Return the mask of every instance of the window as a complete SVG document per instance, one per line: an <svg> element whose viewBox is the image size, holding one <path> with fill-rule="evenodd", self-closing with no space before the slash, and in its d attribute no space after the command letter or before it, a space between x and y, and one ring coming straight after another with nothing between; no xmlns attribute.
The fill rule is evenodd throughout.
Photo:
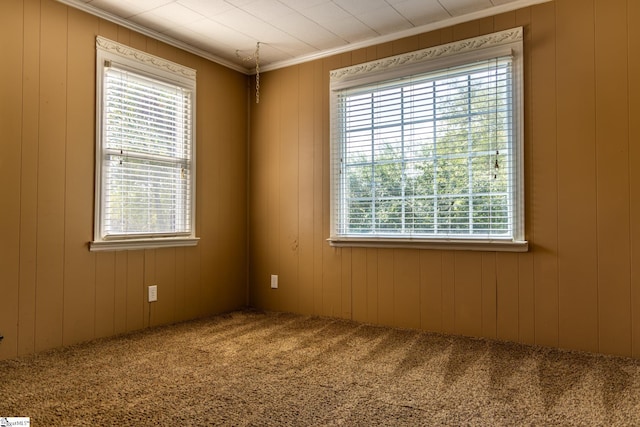
<svg viewBox="0 0 640 427"><path fill-rule="evenodd" d="M195 71L106 39L97 37L97 122L95 228L91 250L135 249L168 246L196 245L194 214L195 181L194 140Z"/></svg>
<svg viewBox="0 0 640 427"><path fill-rule="evenodd" d="M332 124L331 155L332 169L332 234L329 241L335 246L414 246L463 249L523 251L527 249L524 232L522 149L522 29L519 28L335 71L331 74Z"/></svg>

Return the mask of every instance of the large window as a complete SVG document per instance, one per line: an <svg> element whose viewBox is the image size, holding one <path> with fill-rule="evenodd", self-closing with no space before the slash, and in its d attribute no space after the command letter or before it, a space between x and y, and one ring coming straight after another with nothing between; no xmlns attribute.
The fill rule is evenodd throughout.
<svg viewBox="0 0 640 427"><path fill-rule="evenodd" d="M188 245L196 244L194 225L194 133L195 71L99 37L97 41L97 106L96 217L94 241L91 245L92 250Z"/></svg>
<svg viewBox="0 0 640 427"><path fill-rule="evenodd" d="M522 59L521 28L332 72L332 245L375 245L453 247L490 250L526 250L523 225L521 97Z"/></svg>

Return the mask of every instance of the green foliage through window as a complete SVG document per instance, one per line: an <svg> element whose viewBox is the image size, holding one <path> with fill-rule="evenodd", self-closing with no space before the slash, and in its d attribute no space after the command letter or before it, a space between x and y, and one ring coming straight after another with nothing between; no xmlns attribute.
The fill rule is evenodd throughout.
<svg viewBox="0 0 640 427"><path fill-rule="evenodd" d="M338 202L336 232L344 236L371 235L383 236L496 238L513 236L513 188L514 164L513 89L511 56L479 62L452 69L342 90L338 93L339 151Z"/></svg>

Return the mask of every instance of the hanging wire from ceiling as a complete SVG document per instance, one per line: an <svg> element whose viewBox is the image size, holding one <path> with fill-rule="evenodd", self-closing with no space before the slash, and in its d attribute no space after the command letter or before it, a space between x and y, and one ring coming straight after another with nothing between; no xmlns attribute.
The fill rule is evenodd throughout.
<svg viewBox="0 0 640 427"><path fill-rule="evenodd" d="M260 44L259 40L256 44L255 52L251 55L246 57L242 57L239 50L236 50L236 55L244 61L250 61L255 60L256 82L255 88L256 92L256 104L259 104L260 100Z"/></svg>

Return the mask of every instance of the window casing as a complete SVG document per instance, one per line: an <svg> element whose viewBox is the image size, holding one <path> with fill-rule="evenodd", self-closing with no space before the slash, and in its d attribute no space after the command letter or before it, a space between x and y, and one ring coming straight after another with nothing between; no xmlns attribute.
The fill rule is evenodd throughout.
<svg viewBox="0 0 640 427"><path fill-rule="evenodd" d="M103 38L99 36L96 40L97 63L96 152L96 188L94 238L90 245L90 250L111 250L196 245L195 232L195 71L182 66Z"/></svg>
<svg viewBox="0 0 640 427"><path fill-rule="evenodd" d="M525 251L528 243L524 240L522 102L522 27L498 33L333 71L331 75L331 193L331 244L335 246L376 246Z"/></svg>

